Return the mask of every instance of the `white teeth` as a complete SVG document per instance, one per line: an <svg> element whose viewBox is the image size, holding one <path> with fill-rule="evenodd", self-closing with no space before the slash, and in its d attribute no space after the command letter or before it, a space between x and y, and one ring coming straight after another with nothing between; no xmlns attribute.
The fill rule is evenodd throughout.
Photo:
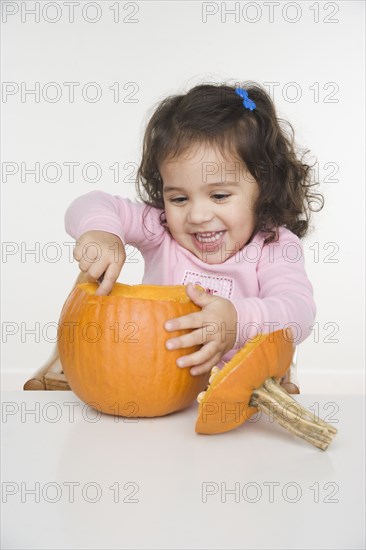
<svg viewBox="0 0 366 550"><path fill-rule="evenodd" d="M221 232L201 233L196 233L195 235L198 241L201 242L214 242L220 239L224 232L225 231L219 231Z"/></svg>

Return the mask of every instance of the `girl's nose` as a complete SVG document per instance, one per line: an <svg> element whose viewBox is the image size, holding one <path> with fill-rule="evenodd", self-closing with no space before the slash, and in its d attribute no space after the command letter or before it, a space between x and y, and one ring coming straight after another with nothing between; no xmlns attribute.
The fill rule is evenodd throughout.
<svg viewBox="0 0 366 550"><path fill-rule="evenodd" d="M187 219L188 222L194 224L202 224L211 220L213 216L211 209L207 207L202 203L198 202L194 204L191 204L188 212Z"/></svg>

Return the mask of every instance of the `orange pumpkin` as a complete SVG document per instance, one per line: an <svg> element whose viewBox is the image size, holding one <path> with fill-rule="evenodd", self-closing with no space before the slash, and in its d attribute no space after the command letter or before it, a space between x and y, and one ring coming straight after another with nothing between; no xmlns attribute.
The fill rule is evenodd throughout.
<svg viewBox="0 0 366 550"><path fill-rule="evenodd" d="M58 331L58 347L61 364L70 387L79 398L104 413L132 417L151 417L165 415L185 408L193 402L200 391L207 386L209 373L196 376L190 375L190 368L179 368L176 364L177 358L197 351L200 346L174 350L166 350L165 341L191 331L187 330L168 332L164 329L164 323L169 319L182 316L200 310L199 306L193 303L186 294L184 285L169 286L149 285L138 285L132 286L116 283L108 296L95 296L98 283L84 283L76 286L66 300L61 313Z"/></svg>

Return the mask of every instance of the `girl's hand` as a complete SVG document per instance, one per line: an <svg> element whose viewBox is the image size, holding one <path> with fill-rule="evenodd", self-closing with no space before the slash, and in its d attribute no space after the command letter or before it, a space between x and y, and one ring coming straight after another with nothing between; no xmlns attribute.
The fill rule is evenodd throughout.
<svg viewBox="0 0 366 550"><path fill-rule="evenodd" d="M80 270L86 274L87 279L91 282L95 282L104 274L103 279L95 295L108 295L118 278L126 258L125 248L120 238L114 234L103 231L92 230L84 233L77 242L73 252L74 257L79 263Z"/></svg>
<svg viewBox="0 0 366 550"><path fill-rule="evenodd" d="M213 296L199 290L189 283L186 288L186 293L194 303L202 307L201 311L193 313L167 321L163 327L167 330L197 329L189 333L166 342L167 349L178 349L203 344L200 350L177 360L177 365L184 367L196 367L190 371L193 376L207 372L220 361L223 355L234 347L236 335L237 312L235 307L228 299L217 296ZM170 342L174 347L169 347Z"/></svg>

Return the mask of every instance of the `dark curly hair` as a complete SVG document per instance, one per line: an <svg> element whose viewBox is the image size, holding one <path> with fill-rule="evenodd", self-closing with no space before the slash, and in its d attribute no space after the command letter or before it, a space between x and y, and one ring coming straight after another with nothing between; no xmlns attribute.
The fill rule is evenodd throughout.
<svg viewBox="0 0 366 550"><path fill-rule="evenodd" d="M259 231L266 233L265 244L278 239L278 226L284 226L301 238L309 231L310 211L320 211L324 205L324 196L320 193L312 193L311 188L318 183L311 183L311 166L302 162L307 150L299 160L295 152L294 131L290 123L277 118L274 104L267 92L257 83L245 82L239 86L248 91L249 98L255 102L256 108L252 111L244 107L241 98L234 92L237 86L210 84L197 85L185 94L170 96L160 102L147 125L143 141L142 159L137 172L136 187L138 196L145 204L162 210L160 217L161 225L167 229L164 209L163 182L158 168L165 160L179 157L196 145L209 145L220 151L225 158L229 154L243 163L259 185L259 195L254 208L255 227L251 238ZM317 210L312 208L312 203L317 201L321 204ZM290 128L290 134L286 134L286 125Z"/></svg>

